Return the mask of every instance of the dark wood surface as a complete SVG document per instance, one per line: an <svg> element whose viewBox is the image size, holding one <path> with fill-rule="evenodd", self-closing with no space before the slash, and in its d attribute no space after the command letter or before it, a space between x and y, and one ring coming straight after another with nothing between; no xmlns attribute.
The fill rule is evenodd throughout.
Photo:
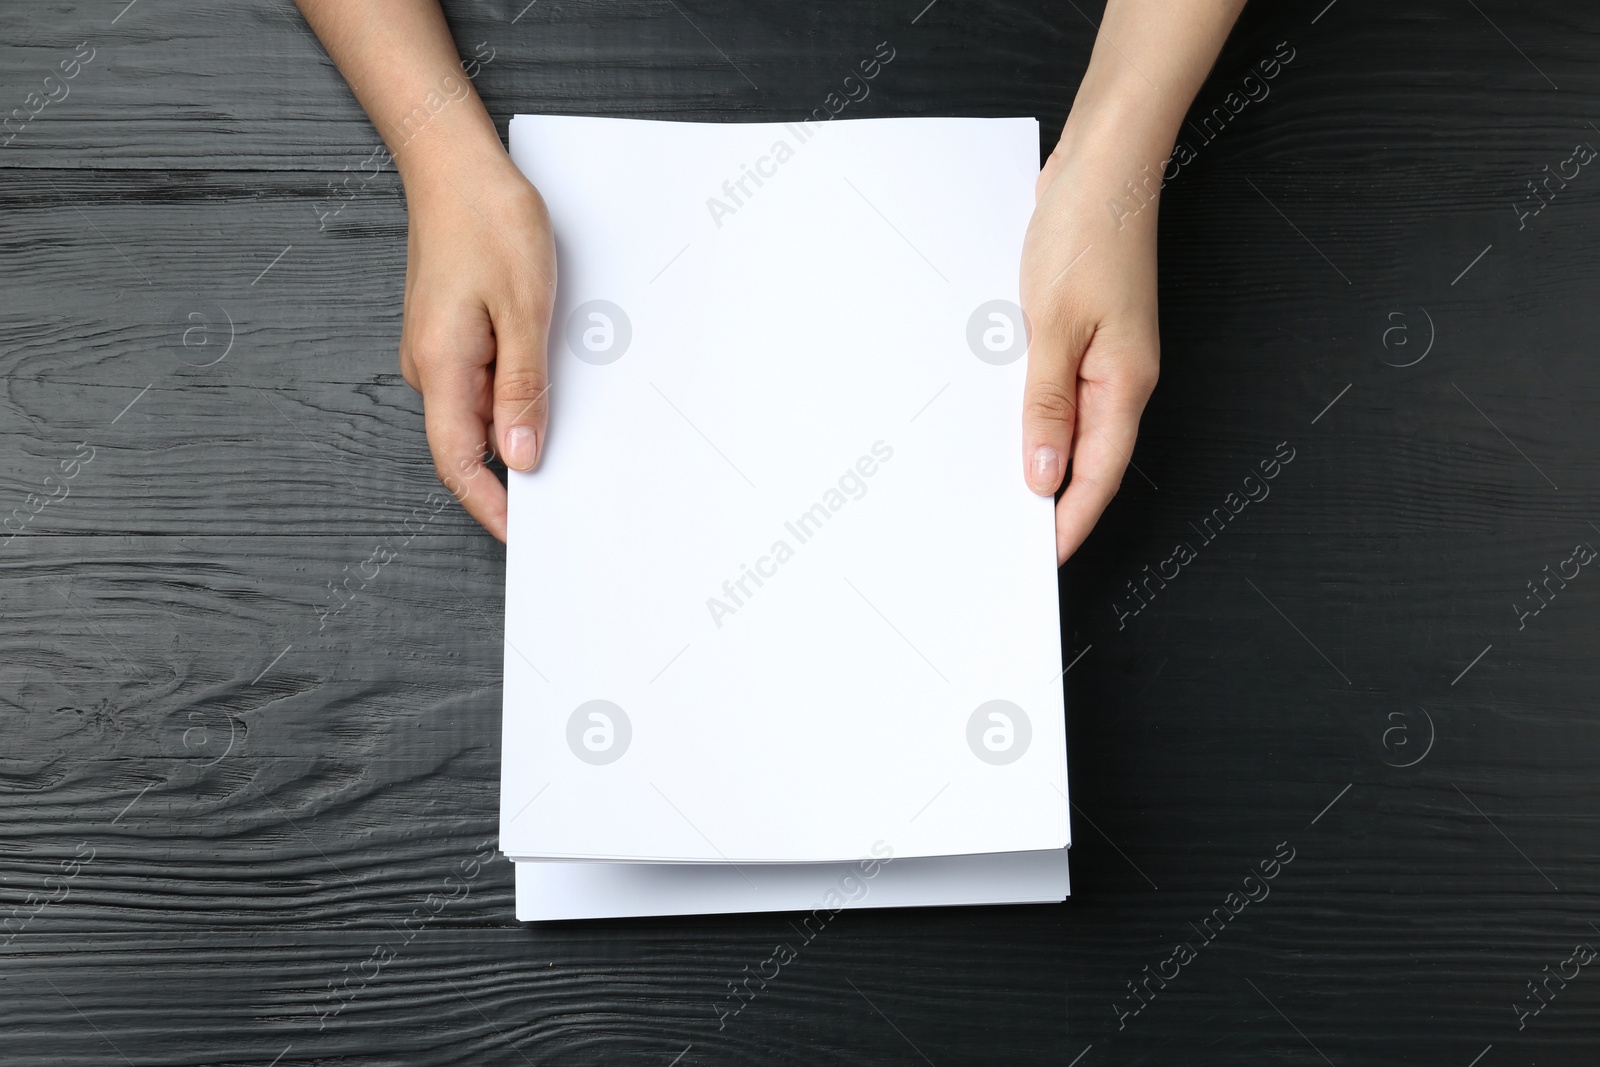
<svg viewBox="0 0 1600 1067"><path fill-rule="evenodd" d="M1176 178L1162 203L1163 376L1122 495L1062 579L1074 803L1073 896L1065 906L842 913L741 1015L718 1028L728 986L793 935L785 915L522 926L513 921L509 865L471 859L496 833L502 549L453 508L438 514L346 611L322 624L328 589L435 490L416 397L396 373L406 214L393 172L378 176L323 230L313 206L377 138L287 0L10 4L0 10L0 112L23 103L82 41L95 57L0 153L0 512L10 513L76 454L93 456L0 552L0 921L46 904L0 947L0 1061L9 1064L1190 1064L1592 1065L1600 1051L1600 964L1565 963L1579 944L1600 947L1600 723L1595 704L1600 567L1586 566L1535 616L1527 586L1600 537L1596 268L1600 169L1587 167L1519 230L1527 183L1600 138L1600 8L1494 0L1262 5L1246 14L1196 109L1207 113L1283 40L1296 57ZM517 110L738 120L806 114L881 40L897 53L855 115L1037 114L1053 139L1088 56L1094 5L628 3L449 3L461 50L494 49L477 82L501 126ZM1212 544L1191 530L1283 442L1295 458ZM1283 843L1295 858L1208 944L1196 929ZM1127 588L1181 540L1199 556L1119 629ZM1129 989L1183 940L1199 951L1136 1015ZM446 891L456 895L430 922L406 921Z"/></svg>

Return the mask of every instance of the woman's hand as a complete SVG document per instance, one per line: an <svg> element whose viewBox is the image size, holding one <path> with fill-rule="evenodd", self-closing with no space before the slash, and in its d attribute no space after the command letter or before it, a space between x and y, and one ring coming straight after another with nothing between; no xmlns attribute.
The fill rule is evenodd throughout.
<svg viewBox="0 0 1600 1067"><path fill-rule="evenodd" d="M1160 0L1108 0L1090 60L1059 143L1037 179L1035 212L1024 245L1020 294L1031 331L1024 411L1024 471L1028 485L1041 495L1057 492L1071 464L1071 476L1056 506L1058 563L1078 549L1117 490L1131 459L1141 414L1156 382L1159 359L1156 253L1156 219L1163 174L1182 120L1216 57L1245 0L1200 0L1176 6Z"/></svg>
<svg viewBox="0 0 1600 1067"><path fill-rule="evenodd" d="M557 275L549 220L542 198L506 155L495 126L472 85L471 76L458 55L437 0L296 0L385 140L404 184L410 214L400 367L407 381L423 394L427 437L439 478L474 517L502 542L506 536L506 490L484 463L496 454L513 470L532 469L543 442L547 408L546 342Z"/></svg>
<svg viewBox="0 0 1600 1067"><path fill-rule="evenodd" d="M506 534L506 492L483 462L495 451L514 469L531 469L542 444L547 406L546 343L555 285L553 244L543 201L505 156L493 122L469 84L437 0L296 0L390 146L405 183L411 213L401 370L424 395L427 433L439 476L476 519L503 541ZM1115 220L1104 205L1129 182L1136 182L1168 152L1185 113L1245 0L1200 0L1176 6L1161 0L1108 0L1089 64L1058 147L1039 178L1037 208L1024 245L1021 298L1032 325L1024 419L1026 478L1037 492L1054 494L1071 464L1072 477L1057 507L1057 551L1061 561L1077 549L1121 482L1158 365L1154 203Z"/></svg>
<svg viewBox="0 0 1600 1067"><path fill-rule="evenodd" d="M500 541L506 539L506 489L484 463L495 454L514 471L535 467L543 444L549 402L546 348L556 277L554 246L545 202L496 144L477 162L448 161L448 169L418 170L406 176L410 218L400 362L404 378L423 395L426 432L438 477L470 514Z"/></svg>
<svg viewBox="0 0 1600 1067"><path fill-rule="evenodd" d="M1064 139L1041 171L1036 188L1036 208L1025 239L1020 292L1030 331L1024 410L1024 471L1028 485L1040 495L1055 495L1071 462L1071 478L1056 505L1056 545L1059 565L1081 545L1119 487L1133 451L1141 414L1156 383L1159 363L1155 202L1133 215L1114 217L1106 202L1122 185L1109 164L1090 152L1074 152Z"/></svg>

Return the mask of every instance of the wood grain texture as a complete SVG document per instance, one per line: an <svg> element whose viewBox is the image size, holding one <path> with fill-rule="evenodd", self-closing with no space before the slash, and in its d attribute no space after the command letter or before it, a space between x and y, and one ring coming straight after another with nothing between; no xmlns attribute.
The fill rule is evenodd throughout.
<svg viewBox="0 0 1600 1067"><path fill-rule="evenodd" d="M509 865L472 859L496 831L503 552L452 506L411 532L403 523L436 491L416 397L396 374L406 209L393 174L377 176L325 227L314 207L376 136L287 1L51 3L0 9L0 113L18 105L82 41L96 57L0 154L0 516L11 514L84 446L94 455L0 552L0 1063L717 1065L1592 1064L1600 1047L1600 975L1587 966L1518 1030L1528 986L1600 934L1600 722L1594 714L1600 574L1587 567L1533 617L1513 606L1582 539L1600 543L1600 374L1594 362L1600 175L1588 173L1519 229L1523 184L1600 134L1600 13L1580 5L1343 0L1250 9L1195 105L1205 115L1283 40L1296 50L1270 91L1199 149L1162 196L1163 375L1122 493L1062 580L1073 791L1075 895L1062 907L843 913L734 1018L727 988L797 933L785 915L522 926L513 921ZM462 50L494 49L476 82L501 126L518 110L724 120L789 119L809 112L879 40L898 51L858 114L1037 114L1048 145L1066 114L1100 10L1025 3L789 5L447 2ZM1283 441L1295 451L1270 488L1211 537L1197 529ZM1283 842L1295 859L1210 942L1198 929ZM402 550L336 615L331 592L384 539ZM1130 990L1185 941L1198 955L1141 1008ZM1131 592L1182 540L1198 550L1176 579Z"/></svg>

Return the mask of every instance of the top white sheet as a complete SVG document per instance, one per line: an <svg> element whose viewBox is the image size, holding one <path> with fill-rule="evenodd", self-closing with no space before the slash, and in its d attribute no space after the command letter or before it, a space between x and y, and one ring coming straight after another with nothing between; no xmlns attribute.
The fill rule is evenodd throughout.
<svg viewBox="0 0 1600 1067"><path fill-rule="evenodd" d="M1019 257L1038 167L1038 124L1032 119L880 119L811 124L709 124L518 115L511 125L511 154L550 205L561 276L551 339L552 414L540 469L510 476L501 847L508 855L680 862L810 862L860 859L881 843L903 857L1041 850L1068 845L1060 634L1051 501L1030 494L1022 480L1020 422L1025 340L1016 307Z"/></svg>

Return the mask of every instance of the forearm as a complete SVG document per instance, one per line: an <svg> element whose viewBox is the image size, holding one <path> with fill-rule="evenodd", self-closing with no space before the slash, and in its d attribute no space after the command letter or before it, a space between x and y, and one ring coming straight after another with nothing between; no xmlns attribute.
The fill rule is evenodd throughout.
<svg viewBox="0 0 1600 1067"><path fill-rule="evenodd" d="M505 157L494 124L466 75L437 0L295 0L389 148L408 191L448 179L440 170L446 166L502 161Z"/></svg>
<svg viewBox="0 0 1600 1067"><path fill-rule="evenodd" d="M1210 70L1245 2L1238 0L1109 0L1090 60L1060 141L1059 150L1097 155L1121 169L1158 168L1170 153L1183 119Z"/></svg>

